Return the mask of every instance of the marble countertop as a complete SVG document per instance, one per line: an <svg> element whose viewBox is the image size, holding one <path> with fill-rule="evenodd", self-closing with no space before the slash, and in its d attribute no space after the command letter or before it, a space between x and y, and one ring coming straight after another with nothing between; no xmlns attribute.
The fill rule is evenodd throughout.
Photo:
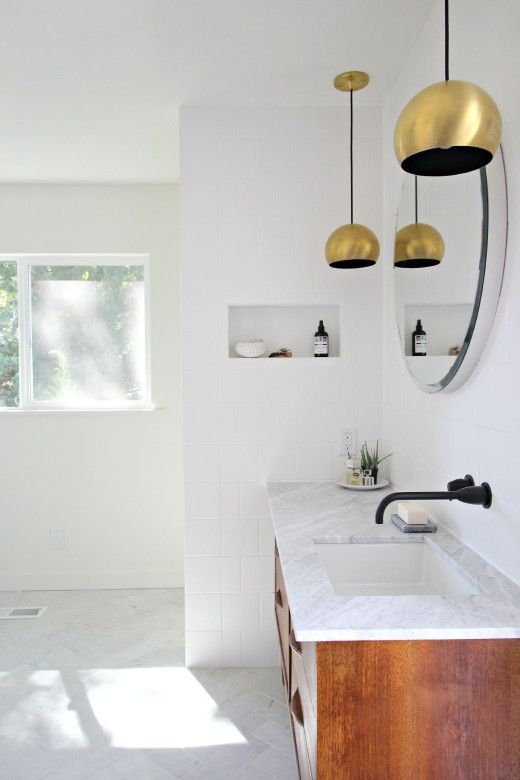
<svg viewBox="0 0 520 780"><path fill-rule="evenodd" d="M391 522L388 509L382 526L374 523L375 508L383 496L393 489L364 493L346 490L331 482L301 483L267 483L273 523L296 637L299 641L502 638L520 638L520 588L456 538L440 528L436 534L413 535L403 534ZM379 596L341 596L335 594L314 546L315 542L365 543L382 541L419 543L432 545L451 560L481 587L482 593L460 596L421 595Z"/></svg>

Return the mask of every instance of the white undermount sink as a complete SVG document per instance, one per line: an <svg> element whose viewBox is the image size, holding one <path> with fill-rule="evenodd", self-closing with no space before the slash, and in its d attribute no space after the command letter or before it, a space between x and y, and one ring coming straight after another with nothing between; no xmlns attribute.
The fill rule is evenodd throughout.
<svg viewBox="0 0 520 780"><path fill-rule="evenodd" d="M378 595L468 595L482 593L480 586L462 571L456 563L452 562L433 546L426 543L315 543L314 548L318 554L336 594L357 596Z"/></svg>

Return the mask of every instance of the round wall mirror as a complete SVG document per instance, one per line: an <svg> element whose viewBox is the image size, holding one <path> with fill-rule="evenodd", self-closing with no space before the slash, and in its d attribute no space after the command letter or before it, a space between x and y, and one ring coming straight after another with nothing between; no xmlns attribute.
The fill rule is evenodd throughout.
<svg viewBox="0 0 520 780"><path fill-rule="evenodd" d="M499 298L504 269L507 235L507 190L503 157L501 149L488 166L468 174L444 177L423 177L405 176L398 207L396 226L396 262L393 273L395 310L405 365L416 383L428 393L456 390L466 380L477 364L490 333Z"/></svg>

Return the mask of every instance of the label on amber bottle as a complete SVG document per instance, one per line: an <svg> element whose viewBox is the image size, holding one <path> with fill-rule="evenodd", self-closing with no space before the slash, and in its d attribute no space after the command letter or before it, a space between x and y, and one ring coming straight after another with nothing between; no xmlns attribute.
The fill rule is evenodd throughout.
<svg viewBox="0 0 520 780"><path fill-rule="evenodd" d="M419 334L415 336L415 353L426 353L427 349L427 341L426 334Z"/></svg>
<svg viewBox="0 0 520 780"><path fill-rule="evenodd" d="M323 355L328 356L328 341L327 337L323 336L316 336L314 340L314 355Z"/></svg>

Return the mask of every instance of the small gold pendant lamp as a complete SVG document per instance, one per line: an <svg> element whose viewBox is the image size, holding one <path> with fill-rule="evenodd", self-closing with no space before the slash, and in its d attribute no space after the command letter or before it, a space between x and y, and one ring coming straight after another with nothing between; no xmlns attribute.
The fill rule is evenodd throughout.
<svg viewBox="0 0 520 780"><path fill-rule="evenodd" d="M444 241L438 230L429 224L418 222L418 187L417 176L415 176L415 222L407 225L398 231L395 238L394 263L395 268L423 268L438 265L443 258L445 249Z"/></svg>
<svg viewBox="0 0 520 780"><path fill-rule="evenodd" d="M501 117L497 107L490 95L477 85L464 81L449 81L449 0L445 0L445 81L430 85L417 94L403 109L396 125L394 136L394 149L398 162L406 172L417 175L444 176L469 172L487 165L492 159L500 144L502 128Z"/></svg>
<svg viewBox="0 0 520 780"><path fill-rule="evenodd" d="M343 225L336 229L328 238L325 250L326 260L331 268L360 268L374 265L379 257L380 249L378 240L374 233L367 227L353 222L353 92L364 88L369 82L368 74L358 71L348 71L337 76L334 81L335 88L341 91L350 93L350 224Z"/></svg>

